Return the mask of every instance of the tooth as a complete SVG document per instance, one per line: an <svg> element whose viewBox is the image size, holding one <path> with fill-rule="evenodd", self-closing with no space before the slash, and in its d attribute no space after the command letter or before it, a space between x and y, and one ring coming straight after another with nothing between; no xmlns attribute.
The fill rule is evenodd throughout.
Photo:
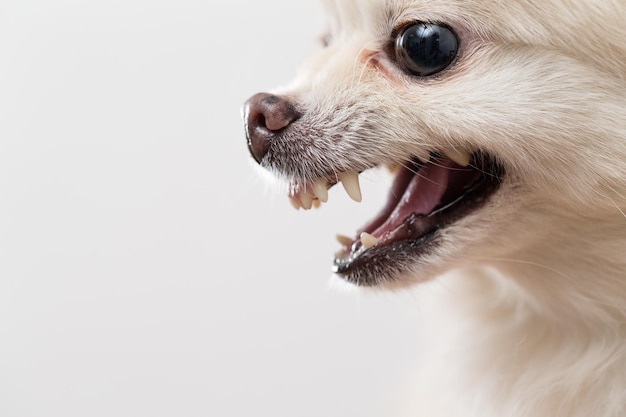
<svg viewBox="0 0 626 417"><path fill-rule="evenodd" d="M297 210L298 210L303 207L302 206L300 200L294 196L289 196L289 200L292 206Z"/></svg>
<svg viewBox="0 0 626 417"><path fill-rule="evenodd" d="M349 247L352 245L353 241L351 238L343 235L338 234L336 237L337 240L341 245Z"/></svg>
<svg viewBox="0 0 626 417"><path fill-rule="evenodd" d="M339 179L350 198L357 202L361 202L362 198L358 175L357 171L351 171L339 175Z"/></svg>
<svg viewBox="0 0 626 417"><path fill-rule="evenodd" d="M312 204L313 207L317 209L318 208L321 206L321 201L318 199L313 199Z"/></svg>
<svg viewBox="0 0 626 417"><path fill-rule="evenodd" d="M360 237L362 245L365 249L368 249L372 247L378 243L379 239L368 233L364 232L360 234Z"/></svg>
<svg viewBox="0 0 626 417"><path fill-rule="evenodd" d="M328 201L328 197L327 180L323 178L320 178L312 184L312 190L315 196L322 202L326 202Z"/></svg>
<svg viewBox="0 0 626 417"><path fill-rule="evenodd" d="M421 162L425 163L429 162L430 158L430 151L424 148L424 149L419 150L415 155Z"/></svg>
<svg viewBox="0 0 626 417"><path fill-rule="evenodd" d="M470 161L471 155L469 152L463 150L450 148L442 151L444 155L459 165L464 167L468 166Z"/></svg>
<svg viewBox="0 0 626 417"><path fill-rule="evenodd" d="M312 208L312 202L313 202L312 198L308 193L304 192L303 192L300 197L300 201L304 209L308 210Z"/></svg>

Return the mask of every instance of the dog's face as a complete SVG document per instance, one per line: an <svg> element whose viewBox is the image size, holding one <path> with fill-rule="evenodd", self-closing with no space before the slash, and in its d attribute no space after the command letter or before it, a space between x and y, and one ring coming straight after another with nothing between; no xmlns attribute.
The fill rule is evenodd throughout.
<svg viewBox="0 0 626 417"><path fill-rule="evenodd" d="M377 217L357 231L354 238L341 238L343 247L334 263L336 272L348 281L362 285L400 285L424 280L455 267L515 257L520 252L541 257L574 234L581 223L615 213L614 198L624 191L626 149L623 124L614 122L622 114L626 35L622 28L626 12L621 0L574 2L563 0L326 0L329 25L319 52L306 64L294 82L277 92L252 96L243 109L250 152L260 165L286 182L293 205L306 208L327 198L327 189L341 181L351 197L359 201L358 174L373 167L388 166L396 175L386 204Z"/></svg>

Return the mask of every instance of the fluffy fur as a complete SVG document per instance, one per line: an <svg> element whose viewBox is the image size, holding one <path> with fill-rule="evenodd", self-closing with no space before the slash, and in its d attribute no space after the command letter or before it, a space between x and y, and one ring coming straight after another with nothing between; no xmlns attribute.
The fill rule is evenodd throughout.
<svg viewBox="0 0 626 417"><path fill-rule="evenodd" d="M444 417L614 417L626 415L626 2L618 0L338 0L324 2L329 18L327 44L303 68L296 80L278 92L295 102L303 116L272 144L275 158L263 165L292 184L305 184L330 169L339 172L396 163L425 150L448 147L489 152L507 169L501 186L486 205L443 230L437 250L403 266L403 273L393 279L394 286L419 284L424 313L423 340L409 416ZM442 22L454 29L462 43L455 64L438 75L424 78L410 76L399 69L385 49L394 30L411 21Z"/></svg>

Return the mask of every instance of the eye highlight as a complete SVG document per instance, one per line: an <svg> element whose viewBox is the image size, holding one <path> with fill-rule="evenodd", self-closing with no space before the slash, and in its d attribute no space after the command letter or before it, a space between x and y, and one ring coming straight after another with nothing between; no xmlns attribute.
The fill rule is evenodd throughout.
<svg viewBox="0 0 626 417"><path fill-rule="evenodd" d="M404 69L411 74L419 76L427 76L440 72L449 66L453 61L457 54L458 48L458 40L455 34L447 27L431 23L420 22L409 26L402 30L398 35L395 41L395 54L397 63Z"/></svg>

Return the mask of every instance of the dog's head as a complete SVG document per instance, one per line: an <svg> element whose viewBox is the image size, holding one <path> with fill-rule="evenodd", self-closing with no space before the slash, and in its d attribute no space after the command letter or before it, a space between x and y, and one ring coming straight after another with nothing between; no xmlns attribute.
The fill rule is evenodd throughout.
<svg viewBox="0 0 626 417"><path fill-rule="evenodd" d="M305 65L296 80L279 91L254 95L243 107L249 149L256 162L288 183L290 200L297 207L309 208L328 199L327 189L341 182L350 196L360 201L359 172L387 165L396 175L387 202L378 216L357 231L354 238L341 238L343 248L335 261L335 272L349 281L363 285L408 283L427 279L450 268L503 258L521 251L539 256L568 240L584 222L616 214L616 199L624 200L626 171L625 123L624 118L626 74L626 8L621 0L574 2L564 0L331 0L324 2L330 21L319 52Z"/></svg>

